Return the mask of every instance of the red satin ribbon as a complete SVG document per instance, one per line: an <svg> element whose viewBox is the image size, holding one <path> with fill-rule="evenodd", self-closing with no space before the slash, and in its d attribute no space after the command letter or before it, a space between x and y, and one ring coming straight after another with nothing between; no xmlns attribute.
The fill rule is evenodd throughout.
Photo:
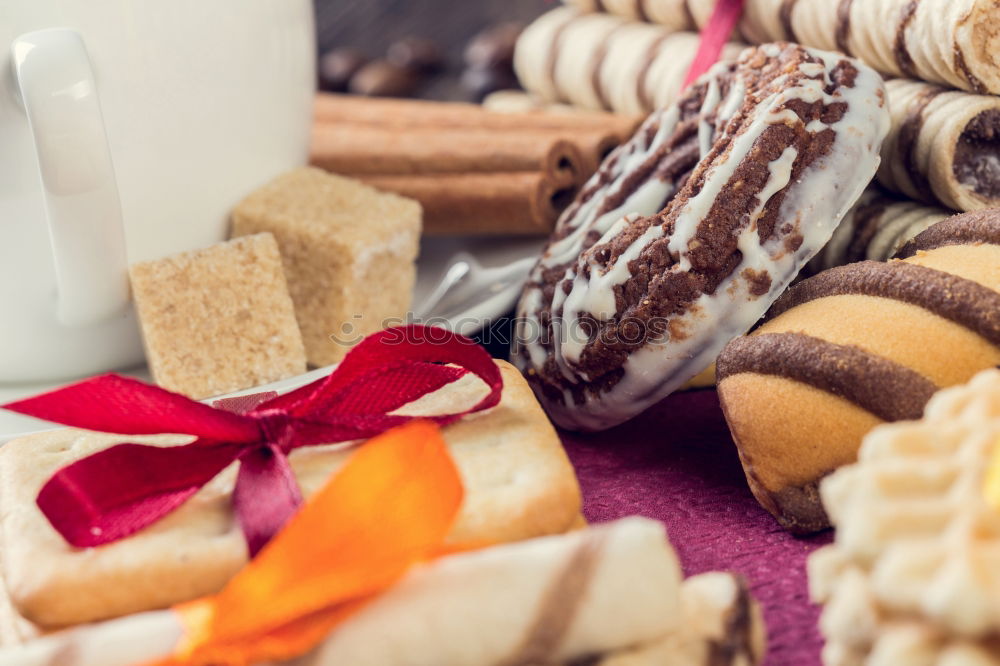
<svg viewBox="0 0 1000 666"><path fill-rule="evenodd" d="M725 44L727 43L742 15L744 0L718 0L709 21L701 32L701 39L698 50L689 70L684 83L685 89L718 62Z"/></svg>
<svg viewBox="0 0 1000 666"><path fill-rule="evenodd" d="M362 341L329 376L286 394L257 403L242 401L229 406L235 411L212 407L160 388L115 375L98 376L37 397L4 405L5 409L75 427L128 435L171 433L194 435L199 439L188 445L161 447L125 443L111 447L62 468L42 487L36 502L56 530L74 547L94 547L129 536L175 510L228 465L241 461L232 502L252 556L283 526L303 501L286 455L294 448L369 438L416 418L426 418L442 426L499 403L502 387L501 373L489 355L472 340L440 329L414 325L382 331ZM489 394L467 411L424 417L392 415L393 411L472 372L489 386Z"/></svg>

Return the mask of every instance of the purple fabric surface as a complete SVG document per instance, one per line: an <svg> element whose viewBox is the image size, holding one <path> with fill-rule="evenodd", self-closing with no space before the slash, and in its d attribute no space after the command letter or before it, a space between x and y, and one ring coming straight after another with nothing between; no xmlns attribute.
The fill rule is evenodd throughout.
<svg viewBox="0 0 1000 666"><path fill-rule="evenodd" d="M812 666L818 664L821 641L816 626L819 610L808 601L805 567L806 555L832 539L830 533L804 539L788 536L756 502L749 491L714 390L675 394L633 421L607 432L592 434L562 433L562 439L577 470L583 492L585 517L591 522L600 522L638 514L664 522L687 575L716 570L738 571L747 578L765 613L769 645L766 666Z"/></svg>

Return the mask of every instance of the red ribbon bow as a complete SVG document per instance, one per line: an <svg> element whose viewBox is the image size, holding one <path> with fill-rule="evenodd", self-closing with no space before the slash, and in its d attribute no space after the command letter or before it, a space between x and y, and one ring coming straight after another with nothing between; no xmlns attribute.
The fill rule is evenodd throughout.
<svg viewBox="0 0 1000 666"><path fill-rule="evenodd" d="M114 446L62 468L42 487L36 502L56 530L74 547L92 547L127 537L172 512L235 460L240 463L232 502L251 555L255 555L294 513L303 499L286 455L298 447L366 439L419 417L444 426L468 414L495 406L500 400L503 378L488 353L468 338L439 329L414 325L384 330L363 340L330 375L284 395L264 400L255 406L244 403L244 414L216 408L165 390L116 375L99 376L40 396L4 405L5 409L75 427L131 435L170 433L195 435L198 439L188 445L161 447L127 443ZM426 417L395 415L389 413L472 372L489 386L489 394L467 411Z"/></svg>

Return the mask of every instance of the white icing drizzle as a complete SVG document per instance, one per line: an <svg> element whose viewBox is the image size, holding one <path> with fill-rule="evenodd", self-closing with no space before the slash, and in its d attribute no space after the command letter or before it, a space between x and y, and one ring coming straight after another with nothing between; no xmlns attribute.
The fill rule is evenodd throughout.
<svg viewBox="0 0 1000 666"><path fill-rule="evenodd" d="M746 94L746 84L743 78L738 77L733 80L728 96L726 100L719 110L717 125L720 123L728 123L743 105ZM707 156L707 150L702 154Z"/></svg>
<svg viewBox="0 0 1000 666"><path fill-rule="evenodd" d="M714 108L718 106L721 93L718 78L712 77L709 82L703 107L699 123L699 151L701 156L707 155L711 148L715 134L715 127L704 110Z"/></svg>
<svg viewBox="0 0 1000 666"><path fill-rule="evenodd" d="M683 314L671 319L671 330L683 330L687 335L654 341L633 352L623 365L624 375L611 389L599 394L587 391L584 404L574 404L568 394L565 404L543 400L555 422L574 429L600 429L616 425L643 411L709 365L728 341L749 329L825 242L877 170L880 145L889 127L880 77L871 69L853 60L858 72L853 89L836 86L828 93L832 70L844 59L841 55L806 49L818 62L799 65L806 77L774 82L775 93L764 99L743 118L742 131L730 138L728 152L708 168L700 191L684 203L676 216L667 249L679 259L670 271L690 271L690 243L723 188L729 186L738 166L752 156L757 140L768 125L785 124L801 127L802 121L793 111L781 108L792 100L847 104L842 120L829 125L816 119L805 128L810 132L835 131L834 143L829 153L814 161L793 184L790 177L799 151L790 146L768 165L769 178L737 234L737 244L743 260L712 294L703 294ZM577 318L584 313L604 323L615 315L615 288L632 278L628 265L652 242L665 236L664 225L654 223L609 265L597 262L594 250L631 225L635 217L656 214L674 187L656 179L643 185L619 208L597 218L596 212L609 193L619 190L627 175L675 131L680 111L675 107L662 114L660 130L647 149L642 150L643 131L618 151L618 169L609 187L573 211L573 219L560 221L562 227L572 229L563 240L552 245L539 264L534 281L544 268L565 264L580 255L567 269L563 281L556 286L551 311L554 315L553 356L562 376L570 383L591 381L576 367L588 342L579 335ZM757 75L742 68L722 101L717 79L723 69L713 69L698 129L699 147L704 159L719 132L742 107L747 92L744 77ZM786 193L779 212L776 234L761 245L756 225L771 199L782 190ZM541 368L548 355L536 340L526 340L513 359L520 366ZM519 316L536 323L541 289L529 283L519 310ZM772 281L767 295L753 295L748 271L766 272ZM596 229L603 237L590 251L579 254L585 237ZM759 48L770 57L780 56L780 46L768 45ZM785 242L793 234L801 235L802 243L793 250ZM714 128L705 117L717 110ZM585 265L590 277L580 274ZM571 284L568 295L562 287Z"/></svg>

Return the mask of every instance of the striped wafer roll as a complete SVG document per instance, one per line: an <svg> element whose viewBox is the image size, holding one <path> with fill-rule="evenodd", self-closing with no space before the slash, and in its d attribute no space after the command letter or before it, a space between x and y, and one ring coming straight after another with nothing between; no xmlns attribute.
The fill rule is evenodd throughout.
<svg viewBox="0 0 1000 666"><path fill-rule="evenodd" d="M1000 93L1000 17L995 0L748 0L739 30L748 41L763 42L786 39L817 48L835 48L861 59L873 67L892 76L923 80L978 93Z"/></svg>
<svg viewBox="0 0 1000 666"><path fill-rule="evenodd" d="M750 43L762 43L779 40L795 41L807 46L846 52L891 76L918 79L977 93L1000 93L1000 13L994 0L747 0L738 32ZM572 0L571 4L592 10L599 8L624 17L660 22L671 30L693 29L688 24L692 19L699 29L706 24L713 3L709 0L621 0L617 2L594 0Z"/></svg>
<svg viewBox="0 0 1000 666"><path fill-rule="evenodd" d="M761 611L749 592L746 581L737 575L721 572L711 572L686 579L680 587L682 631L674 632L655 642L612 653L593 662L593 666L751 666L762 661L766 641Z"/></svg>
<svg viewBox="0 0 1000 666"><path fill-rule="evenodd" d="M524 30L518 42L515 54L515 68L522 86L544 103L564 102L592 109L607 109L630 114L646 112L669 105L679 96L684 79L700 43L697 34L689 32L671 32L664 27L631 21L607 14L582 14L571 7L560 7L545 14ZM723 60L736 60L742 45L730 44L724 51Z"/></svg>
<svg viewBox="0 0 1000 666"><path fill-rule="evenodd" d="M840 224L827 244L809 265L809 273L815 273L835 267L866 260L885 261L891 257L907 242L932 225L948 217L950 213L944 209L925 206L915 202L902 200L887 195L875 187L866 191Z"/></svg>
<svg viewBox="0 0 1000 666"><path fill-rule="evenodd" d="M585 12L601 11L632 20L651 22L659 24L669 31L694 31L706 23L712 10L712 3L705 0L564 0L564 3Z"/></svg>
<svg viewBox="0 0 1000 666"><path fill-rule="evenodd" d="M1000 211L994 210L957 215L929 228L900 250L903 260L884 263L866 261L828 270L793 287L774 304L765 323L749 336L735 339L718 358L719 395L750 485L757 499L789 530L808 533L829 525L816 491L820 478L855 459L862 437L879 423L920 418L927 400L940 388L964 383L981 370L1000 364Z"/></svg>
<svg viewBox="0 0 1000 666"><path fill-rule="evenodd" d="M939 202L952 209L968 211L1000 206L1000 97L963 93L916 81L898 79L886 82L893 119L892 129L883 147L883 160L877 179L886 187L924 202Z"/></svg>
<svg viewBox="0 0 1000 666"><path fill-rule="evenodd" d="M680 567L660 523L633 517L596 528L445 557L413 569L408 575L342 622L318 649L298 662L303 666L350 664L354 666L461 666L563 662L657 640L678 629L681 620ZM163 657L180 634L175 614L162 612L132 616L53 636L18 651L0 652L0 664L61 664L65 666L128 664ZM120 645L117 652L128 652L129 662L107 648L116 634ZM103 653L94 649L102 643L106 649ZM62 662L51 655L63 655Z"/></svg>
<svg viewBox="0 0 1000 666"><path fill-rule="evenodd" d="M598 664L604 666L752 666L762 661L765 640L762 615L743 578L723 572L702 574L682 582L679 565L661 524L643 518L629 518L590 529L445 557L414 568L401 580L338 625L318 648L286 665L291 666L515 666L527 664ZM171 611L154 611L70 629L18 647L0 651L0 666L127 666L159 660L172 652L183 632L179 616Z"/></svg>

